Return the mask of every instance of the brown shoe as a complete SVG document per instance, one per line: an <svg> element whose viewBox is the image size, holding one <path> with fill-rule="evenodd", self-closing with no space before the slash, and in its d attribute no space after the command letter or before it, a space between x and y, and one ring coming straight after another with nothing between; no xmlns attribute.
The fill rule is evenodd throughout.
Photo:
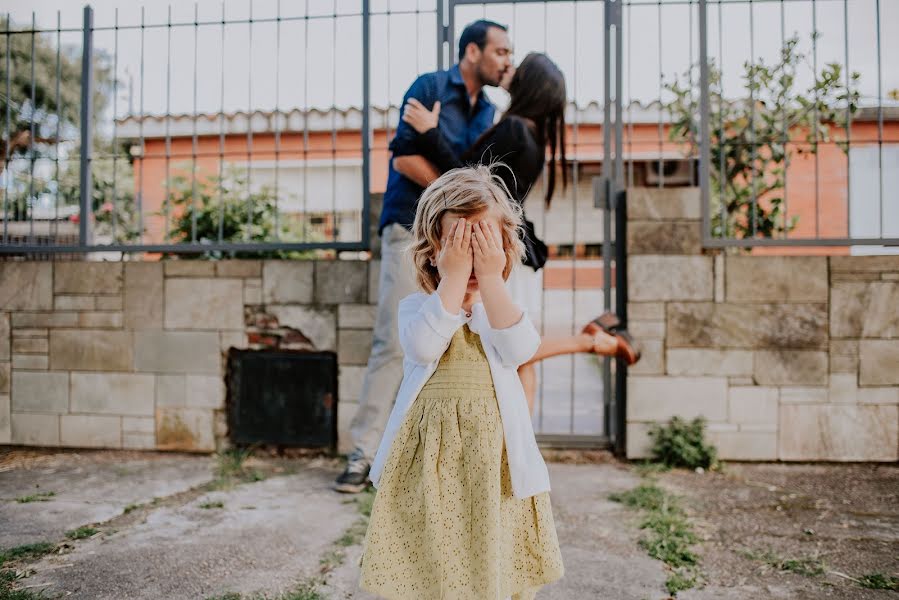
<svg viewBox="0 0 899 600"><path fill-rule="evenodd" d="M618 344L615 356L622 359L629 366L634 364L641 358L641 351L638 345L626 330L620 328L620 321L614 313L607 312L590 322L582 329L582 332L592 337L599 331L603 331L608 334L616 338Z"/></svg>

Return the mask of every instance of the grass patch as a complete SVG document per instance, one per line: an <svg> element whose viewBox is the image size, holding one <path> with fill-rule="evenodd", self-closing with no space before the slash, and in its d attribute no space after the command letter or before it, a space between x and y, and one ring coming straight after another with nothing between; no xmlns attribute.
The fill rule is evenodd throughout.
<svg viewBox="0 0 899 600"><path fill-rule="evenodd" d="M769 550L762 552L751 550L745 550L740 553L745 557L754 560L760 561L782 572L789 572L808 577L813 577L823 575L826 571L824 563L816 557L784 558Z"/></svg>
<svg viewBox="0 0 899 600"><path fill-rule="evenodd" d="M868 589L891 590L895 591L899 590L899 577L888 576L878 572L866 574L859 577L858 580L860 586Z"/></svg>
<svg viewBox="0 0 899 600"><path fill-rule="evenodd" d="M664 491L653 483L643 483L636 488L623 492L610 494L609 499L613 501L621 503L631 508L641 509L653 511L661 509L667 499Z"/></svg>
<svg viewBox="0 0 899 600"><path fill-rule="evenodd" d="M49 501L56 495L52 490L47 492L42 492L16 498L16 503L46 502Z"/></svg>
<svg viewBox="0 0 899 600"><path fill-rule="evenodd" d="M219 509L224 508L224 503L221 501L212 501L210 502L205 502L200 504L198 508L205 509Z"/></svg>
<svg viewBox="0 0 899 600"><path fill-rule="evenodd" d="M78 540L91 537L92 536L99 532L99 530L89 526L83 526L76 529L69 531L65 533L66 537L72 540Z"/></svg>
<svg viewBox="0 0 899 600"><path fill-rule="evenodd" d="M650 479L645 479L642 483L634 489L609 495L609 499L623 504L633 509L645 511L645 516L639 527L647 533L637 542L650 556L665 563L670 570L665 586L669 594L676 596L678 592L695 587L700 579L699 558L690 547L697 542L696 536L676 496L667 492Z"/></svg>
<svg viewBox="0 0 899 600"><path fill-rule="evenodd" d="M257 446L249 446L244 448L232 448L216 453L216 476L210 485L210 490L229 489L235 485L240 483L257 482L265 479L265 474L257 469L249 469L245 463Z"/></svg>
<svg viewBox="0 0 899 600"><path fill-rule="evenodd" d="M128 514L138 509L143 505L139 504L136 504L132 503L125 506L123 510L123 514Z"/></svg>
<svg viewBox="0 0 899 600"><path fill-rule="evenodd" d="M4 550L0 550L0 567L6 563L17 560L38 558L53 551L56 547L55 544L48 542L37 542L39 543L27 544L18 546Z"/></svg>
<svg viewBox="0 0 899 600"><path fill-rule="evenodd" d="M42 592L36 592L26 589L13 590L13 585L21 577L12 570L2 570L0 573L0 600L46 600L49 598Z"/></svg>
<svg viewBox="0 0 899 600"><path fill-rule="evenodd" d="M292 590L276 596L269 596L256 594L251 596L244 596L238 593L230 592L220 595L208 597L204 600L326 600L326 598L318 588L325 582L316 578L307 578L298 584L296 588ZM0 600L5 600L1 596Z"/></svg>

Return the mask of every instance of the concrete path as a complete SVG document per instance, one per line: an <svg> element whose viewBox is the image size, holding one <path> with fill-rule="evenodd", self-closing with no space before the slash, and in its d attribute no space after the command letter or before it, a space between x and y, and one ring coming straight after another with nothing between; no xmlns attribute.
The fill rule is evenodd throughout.
<svg viewBox="0 0 899 600"><path fill-rule="evenodd" d="M214 458L167 454L129 455L120 460L110 460L116 453L57 454L54 464L0 472L2 547L41 541L64 542L57 551L27 565L34 572L20 583L54 596L76 599L206 599L229 593L279 595L304 582L315 582L322 598L368 600L375 597L357 590L360 513L354 498L334 493L329 487L341 468L340 461L329 459L301 459L279 462L276 468L264 461L256 461L269 475L263 480L207 492L216 475ZM635 543L639 534L631 511L607 500L608 493L634 488L639 478L618 464L584 465L550 464L554 513L567 574L538 595L545 600L569 600L581 598L664 599L664 566L646 556ZM101 532L88 539L68 542L63 532L93 523ZM48 502L18 503L13 499L39 489L57 492ZM323 563L337 566L323 575ZM125 506L140 505L126 513Z"/></svg>

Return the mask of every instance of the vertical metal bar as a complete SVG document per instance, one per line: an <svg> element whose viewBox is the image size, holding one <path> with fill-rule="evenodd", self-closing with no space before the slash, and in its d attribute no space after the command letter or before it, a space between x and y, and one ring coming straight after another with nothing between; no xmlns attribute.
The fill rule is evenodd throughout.
<svg viewBox="0 0 899 600"><path fill-rule="evenodd" d="M248 33L248 78L247 91L248 95L247 116L247 146L246 153L247 157L246 174L246 191L247 195L246 202L246 228L244 232L244 241L248 241L250 232L252 228L253 198L252 200L252 169L251 171L253 135L252 129L253 115L252 93L253 51L253 0L248 0L249 10Z"/></svg>
<svg viewBox="0 0 899 600"><path fill-rule="evenodd" d="M60 169L59 160L61 125L60 113L61 101L61 11L57 9L56 50L56 85L55 89L56 107L56 125L54 142L55 146L54 156L55 168L55 181L59 182ZM57 242L59 218L59 184L55 187L54 210L54 217L52 235L53 242Z"/></svg>
<svg viewBox="0 0 899 600"><path fill-rule="evenodd" d="M699 170L701 201L703 207L702 214L702 226L704 235L710 234L710 162L710 105L707 24L707 0L699 0L699 12L698 19L699 35L700 99ZM719 141L719 151L723 155L723 125ZM723 167L719 175L723 182L724 174ZM722 191L721 202L723 208L725 199ZM722 229L726 233L725 222L722 219ZM719 5L719 24L721 19L721 5ZM723 105L718 109L723 115ZM719 102L723 103L723 92ZM721 35L721 30L719 25L719 38ZM722 237L727 237L723 232Z"/></svg>
<svg viewBox="0 0 899 600"><path fill-rule="evenodd" d="M578 193L578 175L579 171L578 152L579 148L578 131L577 76L578 75L577 62L578 23L577 14L578 6L575 2L572 7L574 33L573 38L574 53L572 85L573 103L573 109L572 144L574 151L572 163L572 194L573 198L572 221L571 282L571 292L572 336L575 332L574 319L576 314L577 272L577 215ZM570 354L570 371L569 386L570 390L569 413L569 433L574 433L575 393L574 389L575 371L575 356Z"/></svg>
<svg viewBox="0 0 899 600"><path fill-rule="evenodd" d="M388 2L385 14L385 22L386 44L387 60L385 61L387 102L388 112L388 118L385 123L385 131L388 144L391 139L391 126L389 116L389 112L391 104L391 44L390 31L391 20L390 3ZM402 110L402 101L401 99L399 109Z"/></svg>
<svg viewBox="0 0 899 600"><path fill-rule="evenodd" d="M725 159L726 147L726 141L724 125L725 103L724 96L723 23L723 4L718 2L718 45L719 67L719 95L718 99L719 121L719 176L720 226L720 238L727 238L727 226L728 216L725 185L727 164ZM707 181L699 187L705 186L707 190L703 200L703 206L704 220L703 229L711 238L710 217L705 213L710 213L711 209L710 198L710 181ZM708 65L708 56L700 51L700 68ZM700 90L705 89L708 96L708 75L705 84L700 83ZM700 17L701 27L706 27L705 17ZM706 161L712 158L706 155Z"/></svg>
<svg viewBox="0 0 899 600"><path fill-rule="evenodd" d="M623 327L627 327L628 323L627 306L628 297L627 292L627 254L626 250L627 230L627 215L626 192L622 191L616 194L615 214L616 228L615 240L616 260L616 312ZM615 448L618 454L623 456L626 452L627 369L626 361L616 357L615 404Z"/></svg>
<svg viewBox="0 0 899 600"><path fill-rule="evenodd" d="M165 221L164 228L164 238L168 243L170 236L169 228L170 226L170 207L171 197L170 188L171 184L170 171L171 139L170 130L171 112L170 108L171 94L171 34L172 30L171 7L170 3L168 7L167 30L166 78L166 106L165 129L165 186L164 217Z"/></svg>
<svg viewBox="0 0 899 600"><path fill-rule="evenodd" d="M884 125L882 83L881 33L880 0L876 0L876 43L877 65L878 131L878 171L879 193L879 237L884 238L884 215L883 200L884 190L883 167L883 129Z"/></svg>
<svg viewBox="0 0 899 600"><path fill-rule="evenodd" d="M662 95L664 74L663 69L663 39L662 16L662 1L658 0L657 5L657 14L658 24L657 28L658 46L658 63L659 67L658 80L658 105L659 109L658 120L658 129L657 133L658 139L658 188L664 187L664 175L663 142L664 130L662 120Z"/></svg>
<svg viewBox="0 0 899 600"><path fill-rule="evenodd" d="M332 212L332 240L337 242L337 233L339 225L336 207L336 193L337 145L336 118L337 107L336 100L337 60L337 0L334 0L333 4L332 25L332 93L331 116L331 159L332 163L331 170Z"/></svg>
<svg viewBox="0 0 899 600"><path fill-rule="evenodd" d="M9 202L11 173L10 172L11 143L12 139L11 134L11 59L11 14L7 11L6 32L6 53L5 57L6 61L6 115L5 134L4 181L5 186L4 197L4 209L3 238L4 244L8 244Z"/></svg>
<svg viewBox="0 0 899 600"><path fill-rule="evenodd" d="M275 178L275 239L280 240L280 155L281 133L280 92L280 54L281 32L281 0L277 0L275 71L275 102L274 115L275 125L274 148L275 164L274 168Z"/></svg>
<svg viewBox="0 0 899 600"><path fill-rule="evenodd" d="M690 99L691 111L693 108L694 95L693 74L693 68L694 64L693 55L693 0L688 0L688 71L690 95ZM695 187L695 171L691 161L690 166L690 185ZM691 134L696 134L693 130L693 120L691 117L690 124Z"/></svg>
<svg viewBox="0 0 899 600"><path fill-rule="evenodd" d="M445 70L445 62L444 58L445 48L445 5L446 0L436 0L437 40L437 70ZM388 119L389 117L389 108L388 110Z"/></svg>
<svg viewBox="0 0 899 600"><path fill-rule="evenodd" d="M309 32L309 0L305 0L304 25L304 49L303 114L304 125L303 128L303 241L308 243L310 216L308 210L308 168L309 136L308 119L309 107L308 102Z"/></svg>
<svg viewBox="0 0 899 600"><path fill-rule="evenodd" d="M819 119L819 98L818 85L815 86L814 126L813 124L815 171L815 237L820 237L820 196L819 192L820 188L819 151L819 127L818 123ZM812 0L812 26L813 70L813 82L816 82L818 74L817 67L818 62L817 57L817 40L818 36L817 23L817 7L816 0Z"/></svg>
<svg viewBox="0 0 899 600"><path fill-rule="evenodd" d="M144 78L145 68L145 9L142 5L141 10L140 39L140 93L139 108L140 112L139 119L140 156L139 171L139 185L137 197L138 237L139 243L143 244L143 212L142 207L144 183L144 164L146 160L146 147L144 133L144 94L145 82Z"/></svg>
<svg viewBox="0 0 899 600"><path fill-rule="evenodd" d="M225 39L226 21L225 2L223 0L221 7L221 66L220 89L219 135L219 157L218 180L218 207L219 211L218 228L218 242L222 244L224 236L224 214L225 210L224 206L225 202L224 193L224 165L225 143L225 60L224 56L225 50Z"/></svg>
<svg viewBox="0 0 899 600"><path fill-rule="evenodd" d="M93 110L93 64L92 60L93 52L93 9L87 4L83 10L82 80L81 93L81 148L79 181L80 189L79 247L85 248L90 242L90 231L92 178L91 167L92 145L92 131L91 122Z"/></svg>
<svg viewBox="0 0 899 600"><path fill-rule="evenodd" d="M628 101L627 105L628 119L628 149L629 153L628 166L628 175L627 182L630 187L634 187L634 160L633 156L634 134L632 85L631 80L632 63L631 42L631 33L632 29L631 22L632 5L629 1L626 5L627 9L627 62L628 66L627 73L627 95Z"/></svg>
<svg viewBox="0 0 899 600"><path fill-rule="evenodd" d="M34 211L36 202L34 196L34 177L35 157L34 140L36 133L35 119L33 116L30 120L29 155L29 183L28 202L29 228L29 242L34 244ZM30 67L31 95L30 99L32 110L36 108L35 60L36 16L34 11L32 11L31 49L30 60Z"/></svg>
<svg viewBox="0 0 899 600"><path fill-rule="evenodd" d="M612 305L611 290L612 237L611 218L612 177L610 173L611 141L610 121L611 109L611 100L610 79L612 46L611 41L612 2L605 2L603 6L604 10L603 27L603 91L603 101L604 113L602 129L603 135L603 153L601 187L602 196L603 238L602 247L603 269L603 311L610 310ZM612 392L611 361L605 357L602 361L603 400L603 429L605 434L611 438L612 434L611 409L612 405Z"/></svg>
<svg viewBox="0 0 899 600"><path fill-rule="evenodd" d="M362 243L365 248L370 248L371 244L370 233L371 226L370 219L371 204L370 161L370 155L372 140L370 113L371 109L370 70L370 0L362 0L362 44L363 48L362 83L362 111L362 185L363 189L362 226ZM418 47L416 43L416 56L418 56ZM388 102L388 118L389 122L389 100ZM418 23L418 17L416 17L416 26Z"/></svg>
<svg viewBox="0 0 899 600"><path fill-rule="evenodd" d="M849 95L851 92L851 82L849 56L848 0L843 0L844 34L844 55L846 88L847 92L846 123L845 127L846 131L847 178L846 191L846 220L847 224L846 233L847 237L852 237L851 204L852 200L851 185L851 128L852 122L851 99Z"/></svg>
<svg viewBox="0 0 899 600"><path fill-rule="evenodd" d="M614 97L615 121L615 151L614 174L617 187L622 190L624 186L623 156L622 96L623 44L622 37L623 37L621 0L616 0L614 29L615 35L615 62Z"/></svg>
<svg viewBox="0 0 899 600"><path fill-rule="evenodd" d="M751 237L755 237L757 233L757 213L756 170L757 152L755 132L755 104L756 100L755 95L755 88L754 84L755 74L753 70L750 80L750 117L749 121L750 135L750 166L751 214ZM751 68L754 69L755 64L754 43L754 9L753 0L749 0L750 62Z"/></svg>
<svg viewBox="0 0 899 600"><path fill-rule="evenodd" d="M784 150L784 167L783 171L784 183L783 201L784 211L783 217L784 231L783 236L785 240L789 234L788 207L788 178L789 156L788 152L790 137L788 119L785 105L783 105L781 118L782 120L782 142ZM786 40L785 19L785 0L780 0L781 51L783 48Z"/></svg>
<svg viewBox="0 0 899 600"><path fill-rule="evenodd" d="M197 243L197 216L196 199L198 194L197 181L197 162L198 146L197 123L197 115L198 75L197 71L198 59L198 37L199 33L198 12L198 6L196 2L194 4L194 37L193 60L193 101L192 144L191 148L192 156L191 181L191 243Z"/></svg>
<svg viewBox="0 0 899 600"><path fill-rule="evenodd" d="M117 243L117 211L118 207L117 188L117 164L118 150L117 127L117 109L118 87L117 67L118 61L118 7L116 7L114 14L114 46L113 69L113 146L112 144L113 155L112 159L113 163L112 186L113 199L112 206L112 244Z"/></svg>

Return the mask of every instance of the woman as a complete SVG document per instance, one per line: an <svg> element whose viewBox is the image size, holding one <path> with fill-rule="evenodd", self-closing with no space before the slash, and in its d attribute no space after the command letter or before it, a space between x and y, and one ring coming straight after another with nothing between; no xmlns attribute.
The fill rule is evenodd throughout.
<svg viewBox="0 0 899 600"><path fill-rule="evenodd" d="M513 200L521 205L543 171L547 146L550 151L544 205L549 208L555 190L557 157L561 167L563 188L567 183L567 163L565 155L565 118L566 94L564 76L558 67L543 53L529 53L512 76L508 89L511 99L509 107L499 122L481 136L464 155L458 157L438 128L439 102L430 111L414 98L408 101L402 119L420 134L417 141L420 152L441 172L475 163L489 163L500 161L509 168L499 168L497 173L506 185ZM533 358L518 369L532 413L536 386L535 362L555 355L580 352L623 357L629 365L635 363L641 355L638 348L626 331L619 329L616 316L608 312L586 325L578 336L545 337ZM534 316L540 312L542 285L538 271L544 266L547 256L547 246L536 237L533 223L525 218L523 224L526 253L523 263L516 265L508 282L513 297L524 304L529 313Z"/></svg>

